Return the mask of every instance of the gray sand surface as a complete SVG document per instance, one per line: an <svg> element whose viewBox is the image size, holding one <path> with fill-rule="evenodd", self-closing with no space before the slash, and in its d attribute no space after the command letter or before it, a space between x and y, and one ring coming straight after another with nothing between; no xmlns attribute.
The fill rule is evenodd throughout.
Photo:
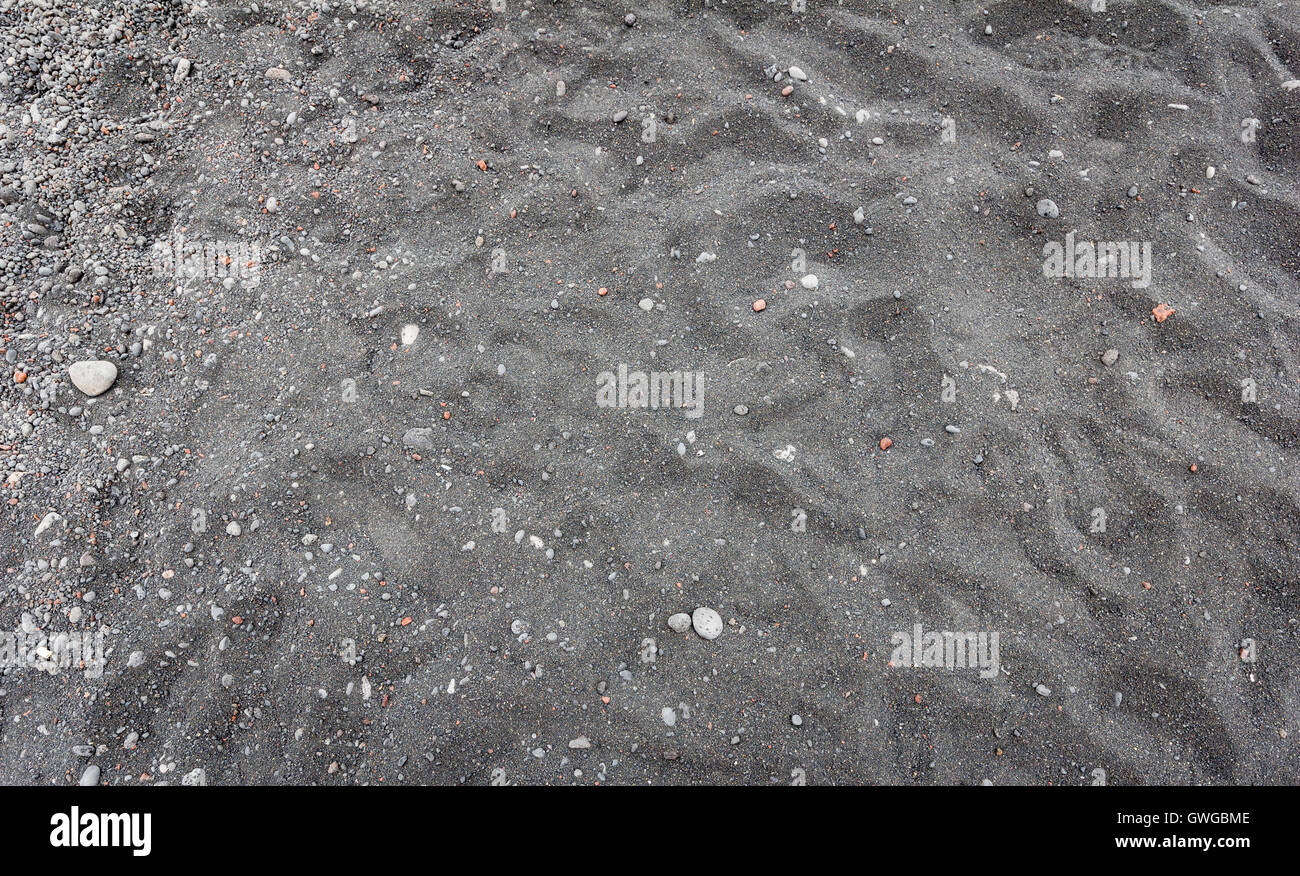
<svg viewBox="0 0 1300 876"><path fill-rule="evenodd" d="M0 670L0 783L135 784L1292 784L1297 782L1300 372L1300 3L1044 0L893 2L750 0L167 3L0 0L0 463ZM620 404L623 371L698 374L688 406L670 381L667 409ZM1068 240L1116 243L1114 269L1043 270ZM102 659L67 665L63 636L102 641Z"/></svg>

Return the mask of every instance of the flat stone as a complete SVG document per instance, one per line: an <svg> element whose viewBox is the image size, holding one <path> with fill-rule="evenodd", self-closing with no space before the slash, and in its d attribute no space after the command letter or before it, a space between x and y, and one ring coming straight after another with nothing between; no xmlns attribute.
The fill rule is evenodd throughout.
<svg viewBox="0 0 1300 876"><path fill-rule="evenodd" d="M433 438L433 429L426 427L408 429L403 436L403 442L404 446L414 449L430 451L434 449Z"/></svg>

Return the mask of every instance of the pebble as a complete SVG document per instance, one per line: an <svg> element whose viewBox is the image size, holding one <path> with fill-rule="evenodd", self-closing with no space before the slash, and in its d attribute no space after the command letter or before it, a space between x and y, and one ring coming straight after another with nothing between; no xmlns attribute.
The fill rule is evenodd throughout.
<svg viewBox="0 0 1300 876"><path fill-rule="evenodd" d="M713 609L706 607L699 607L692 614L692 624L697 634L708 640L716 639L723 632L723 622L721 616Z"/></svg>
<svg viewBox="0 0 1300 876"><path fill-rule="evenodd" d="M812 274L806 274L800 280L800 284L804 289L811 290L817 289L819 285L818 277Z"/></svg>
<svg viewBox="0 0 1300 876"><path fill-rule="evenodd" d="M100 779L101 771L99 766L93 764L87 766L80 778L79 785L85 787L94 786L98 785Z"/></svg>
<svg viewBox="0 0 1300 876"><path fill-rule="evenodd" d="M788 75L793 79L797 81L808 81L808 76L799 66L791 66L788 70Z"/></svg>
<svg viewBox="0 0 1300 876"><path fill-rule="evenodd" d="M623 122L627 117L629 113L625 110L619 110L613 115L612 119L613 123L617 124Z"/></svg>
<svg viewBox="0 0 1300 876"><path fill-rule="evenodd" d="M34 537L39 538L42 534L56 525L60 526L60 530L56 530L57 533L66 527L66 522L64 517L57 512L51 511L45 515L38 523L33 533Z"/></svg>
<svg viewBox="0 0 1300 876"><path fill-rule="evenodd" d="M412 449L430 451L434 449L433 436L433 428L410 428L403 434L403 445Z"/></svg>
<svg viewBox="0 0 1300 876"><path fill-rule="evenodd" d="M74 362L68 369L69 378L75 387L90 398L103 394L114 384L118 374L118 368L111 362L100 360Z"/></svg>
<svg viewBox="0 0 1300 876"><path fill-rule="evenodd" d="M1058 206L1052 199L1042 199L1037 202L1036 207L1037 214L1042 217L1054 219L1060 216L1060 211Z"/></svg>
<svg viewBox="0 0 1300 876"><path fill-rule="evenodd" d="M1112 348L1107 350L1101 354L1100 359L1103 364L1107 366L1111 366L1115 364L1119 357L1119 353L1118 350Z"/></svg>
<svg viewBox="0 0 1300 876"><path fill-rule="evenodd" d="M576 738L569 741L568 746L571 749L588 749L592 747L590 740L584 735Z"/></svg>
<svg viewBox="0 0 1300 876"><path fill-rule="evenodd" d="M793 726L798 727L802 725L803 721L802 717L797 714L791 715L791 722Z"/></svg>
<svg viewBox="0 0 1300 876"><path fill-rule="evenodd" d="M650 312L655 307L655 302L650 297L645 297L640 300L638 305L644 312Z"/></svg>
<svg viewBox="0 0 1300 876"><path fill-rule="evenodd" d="M230 521L225 529L226 533L234 537L239 537L242 533L242 527L238 521Z"/></svg>
<svg viewBox="0 0 1300 876"><path fill-rule="evenodd" d="M665 725L670 727L675 726L677 719L677 713L670 707L664 707L661 711L661 719Z"/></svg>
<svg viewBox="0 0 1300 876"><path fill-rule="evenodd" d="M679 612L669 617L668 622L668 626L674 631L678 633L684 633L691 629L692 625L692 620L691 616L683 612Z"/></svg>

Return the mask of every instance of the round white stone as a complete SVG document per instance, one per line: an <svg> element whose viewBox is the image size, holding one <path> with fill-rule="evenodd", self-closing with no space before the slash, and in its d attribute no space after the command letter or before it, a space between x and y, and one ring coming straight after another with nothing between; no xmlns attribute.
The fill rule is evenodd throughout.
<svg viewBox="0 0 1300 876"><path fill-rule="evenodd" d="M723 622L721 616L713 609L706 607L699 607L692 613L692 623L696 633L703 638L711 640L717 638L723 632Z"/></svg>

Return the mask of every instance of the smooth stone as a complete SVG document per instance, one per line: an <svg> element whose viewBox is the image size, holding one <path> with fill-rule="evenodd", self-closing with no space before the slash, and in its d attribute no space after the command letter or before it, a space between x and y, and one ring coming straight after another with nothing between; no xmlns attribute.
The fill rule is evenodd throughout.
<svg viewBox="0 0 1300 876"><path fill-rule="evenodd" d="M99 766L93 764L87 766L80 778L79 785L85 787L98 785L100 779L101 771Z"/></svg>
<svg viewBox="0 0 1300 876"><path fill-rule="evenodd" d="M1036 206L1036 210L1039 216L1053 219L1059 217L1060 210L1057 204L1051 199L1042 199L1037 202Z"/></svg>
<svg viewBox="0 0 1300 876"><path fill-rule="evenodd" d="M1107 350L1101 355L1100 359L1103 364L1107 366L1113 366L1118 359L1119 355L1117 350L1112 348Z"/></svg>
<svg viewBox="0 0 1300 876"><path fill-rule="evenodd" d="M791 66L788 70L788 75L792 78L798 81L807 81L808 77L806 73L798 66Z"/></svg>
<svg viewBox="0 0 1300 876"><path fill-rule="evenodd" d="M809 290L814 290L818 288L819 282L818 278L812 274L807 274L801 278L800 283L803 288Z"/></svg>
<svg viewBox="0 0 1300 876"><path fill-rule="evenodd" d="M721 616L713 609L706 607L699 607L692 613L692 624L697 634L708 640L716 639L723 632L723 622Z"/></svg>
<svg viewBox="0 0 1300 876"><path fill-rule="evenodd" d="M114 384L118 374L118 368L111 362L100 360L74 362L68 369L69 377L74 386L84 394L90 397L94 397L103 394Z"/></svg>

